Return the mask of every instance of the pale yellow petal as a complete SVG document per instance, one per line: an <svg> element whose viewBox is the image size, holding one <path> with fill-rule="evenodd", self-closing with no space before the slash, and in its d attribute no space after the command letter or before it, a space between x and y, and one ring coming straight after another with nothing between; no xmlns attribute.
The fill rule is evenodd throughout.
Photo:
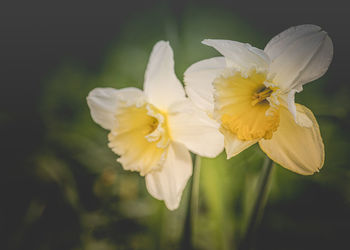
<svg viewBox="0 0 350 250"><path fill-rule="evenodd" d="M253 140L245 141L239 140L236 135L227 130L223 128L220 129L224 136L225 152L226 150L227 159L231 158L237 155L249 147L253 145L257 142L257 140Z"/></svg>
<svg viewBox="0 0 350 250"><path fill-rule="evenodd" d="M182 193L189 179L192 174L192 164L191 157L189 152L183 145L172 142L169 146L165 161L163 165L161 170L157 171L153 171L146 175L146 186L148 191L151 195L157 199L164 201L168 209L171 210L177 209L180 203L181 199Z"/></svg>
<svg viewBox="0 0 350 250"><path fill-rule="evenodd" d="M280 125L277 131L273 135L272 139L268 140L261 140L259 143L263 151L274 161L284 167L294 172L304 175L310 175L322 168L324 161L325 154L324 153L324 147L318 124L312 112L304 106L297 104L296 107L298 113L303 113L312 123L312 127L302 127L295 123L293 115L289 112L287 108L283 107L280 108Z"/></svg>

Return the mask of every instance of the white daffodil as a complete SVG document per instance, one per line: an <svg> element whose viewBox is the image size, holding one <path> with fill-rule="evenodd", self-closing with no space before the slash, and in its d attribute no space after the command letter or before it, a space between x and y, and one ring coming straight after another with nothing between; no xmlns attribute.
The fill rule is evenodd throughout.
<svg viewBox="0 0 350 250"><path fill-rule="evenodd" d="M87 100L93 120L104 128L110 130L108 137L109 141L109 147L121 157L116 160L121 163L125 170L137 171L146 178L146 185L149 192L153 197L165 201L167 207L171 210L178 208L184 187L192 173L192 161L188 149L197 154L208 157L214 157L224 149L223 137L218 130L220 124L208 118L204 112L198 109L187 99L182 85L174 73L174 63L172 50L168 42L160 41L153 48L145 74L144 91L134 88L126 88L118 90L111 88L96 88L89 93Z"/></svg>
<svg viewBox="0 0 350 250"><path fill-rule="evenodd" d="M297 173L305 175L313 174L323 166L324 160L324 147L317 122L312 112L304 106L294 102L294 93L302 91L303 85L320 77L327 71L333 55L333 46L330 38L320 27L313 25L302 25L287 29L272 39L263 50L250 46L252 45L226 40L215 40L209 39L201 42L218 50L223 56L200 61L189 67L185 73L186 92L192 101L212 118L220 122L221 126L220 131L225 135L225 147L228 158L233 157L258 141L262 150L274 161L286 168Z"/></svg>

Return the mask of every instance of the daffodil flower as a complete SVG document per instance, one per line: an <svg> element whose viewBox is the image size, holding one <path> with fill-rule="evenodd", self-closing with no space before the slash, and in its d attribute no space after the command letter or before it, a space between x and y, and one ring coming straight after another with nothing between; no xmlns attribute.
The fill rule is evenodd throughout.
<svg viewBox="0 0 350 250"><path fill-rule="evenodd" d="M178 207L184 187L192 173L192 164L189 150L202 156L214 157L224 149L223 137L218 130L220 124L208 118L206 114L194 106L189 99L185 97L185 92L182 85L174 73L174 63L172 50L168 42L160 41L153 48L145 74L144 85L144 91L131 87L118 90L111 88L96 88L89 93L87 100L93 120L105 129L110 130L108 137L109 142L108 146L119 156L118 160L125 170L137 171L146 178L146 187L151 195L160 200L164 200L168 209L172 210Z"/></svg>
<svg viewBox="0 0 350 250"><path fill-rule="evenodd" d="M327 71L333 55L333 46L330 38L320 27L313 25L300 25L286 30L273 38L263 50L253 47L249 44L226 40L205 39L202 43L212 47L219 51L223 56L200 61L189 67L185 73L185 79L186 91L190 99L213 119L221 123L220 131L224 134L227 157L233 157L248 147L258 142L262 150L274 161L286 168L297 173L305 175L313 174L323 166L324 160L324 147L317 122L312 112L304 106L294 102L295 93L302 91L303 85L320 77Z"/></svg>

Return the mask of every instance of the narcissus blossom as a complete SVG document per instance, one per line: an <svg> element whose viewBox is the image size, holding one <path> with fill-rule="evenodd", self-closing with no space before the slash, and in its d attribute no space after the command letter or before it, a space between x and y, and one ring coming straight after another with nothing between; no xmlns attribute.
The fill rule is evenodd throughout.
<svg viewBox="0 0 350 250"><path fill-rule="evenodd" d="M118 160L125 170L137 171L146 178L146 185L149 192L153 197L165 201L167 207L171 210L178 208L184 187L192 173L192 164L189 150L202 156L214 157L223 150L223 137L218 130L219 124L211 119L202 111L197 108L187 99L182 85L174 73L174 63L172 50L168 42L160 41L155 45L151 54L145 74L144 85L144 91L131 87L118 90L111 88L96 88L89 93L87 100L93 120L105 129L110 130L108 137L109 142L108 146L119 156Z"/></svg>
<svg viewBox="0 0 350 250"><path fill-rule="evenodd" d="M294 93L302 91L303 85L320 77L327 71L333 55L333 46L330 38L320 27L313 25L300 25L286 30L275 37L267 44L263 51L248 44L226 40L205 39L202 43L212 47L219 51L223 56L200 61L189 67L185 73L185 79L186 91L190 99L210 117L218 121L221 125L220 130L225 138L225 147L228 158L233 157L248 147L258 142L262 150L274 161L286 168L300 174L307 175L312 174L320 169L324 162L324 147L317 122L312 112L304 106L294 102Z"/></svg>

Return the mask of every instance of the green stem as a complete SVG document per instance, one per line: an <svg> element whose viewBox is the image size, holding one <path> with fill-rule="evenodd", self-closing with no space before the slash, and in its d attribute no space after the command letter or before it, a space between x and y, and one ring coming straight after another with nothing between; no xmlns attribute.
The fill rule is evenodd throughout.
<svg viewBox="0 0 350 250"><path fill-rule="evenodd" d="M254 240L255 234L256 229L258 225L263 214L263 211L266 203L268 192L268 188L273 166L273 161L268 157L266 157L261 174L260 175L257 187L257 194L254 201L252 210L248 220L246 231L239 249L242 250L249 250L251 247Z"/></svg>
<svg viewBox="0 0 350 250"><path fill-rule="evenodd" d="M198 214L199 202L199 191L200 175L201 161L201 157L197 155L196 154L196 159L195 164L193 177L192 192L191 205L192 225L196 222Z"/></svg>
<svg viewBox="0 0 350 250"><path fill-rule="evenodd" d="M181 243L181 249L190 250L194 249L193 242L193 226L197 216L198 212L199 185L200 175L200 168L201 160L200 156L196 155L194 166L193 178L192 179L190 183L189 192L189 197L184 227Z"/></svg>

